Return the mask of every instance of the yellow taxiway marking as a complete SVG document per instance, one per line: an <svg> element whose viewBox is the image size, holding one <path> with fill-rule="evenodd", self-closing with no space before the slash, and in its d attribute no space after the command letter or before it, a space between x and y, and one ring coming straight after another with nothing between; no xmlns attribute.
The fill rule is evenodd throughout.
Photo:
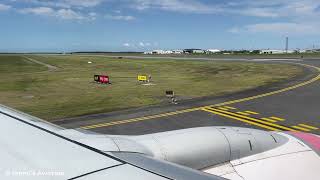
<svg viewBox="0 0 320 180"><path fill-rule="evenodd" d="M297 130L284 126L268 122L258 119L246 116L241 115L234 113L213 108L206 108L208 109L214 111L212 112L217 112L221 114L221 113L237 117L244 119L245 119L259 123L270 126L284 130L291 131L297 131Z"/></svg>
<svg viewBox="0 0 320 180"><path fill-rule="evenodd" d="M273 131L280 131L279 129L271 127L261 124L251 121L238 117L232 116L227 114L221 113L214 111L204 108L202 110L207 112L216 114L222 116L233 119L246 123L250 124L263 128Z"/></svg>
<svg viewBox="0 0 320 180"><path fill-rule="evenodd" d="M297 88L302 87L317 81L320 80L320 74L317 75L317 76L307 81L282 89L258 95L240 99L234 100L229 101L213 105L212 106L216 107L225 106L237 103L249 101L256 99L286 92ZM134 122L147 120L156 118L155 115L153 116L147 116L142 118L144 119L138 118L136 118L108 123L104 123L80 127L80 128L85 129L91 129L109 126L112 126L109 124L124 124ZM204 107L200 107L188 109L177 111L170 113L158 114L162 117L163 117L180 114L182 113L191 112L195 111L200 110L203 108L209 107L211 106L202 106ZM315 69L320 73L320 68L310 65L297 63L293 63L291 64L296 64Z"/></svg>
<svg viewBox="0 0 320 180"><path fill-rule="evenodd" d="M299 130L308 132L312 130L308 129L298 126L291 126L291 127L296 129Z"/></svg>
<svg viewBox="0 0 320 180"><path fill-rule="evenodd" d="M235 112L238 114L246 116L252 115L251 114L243 112Z"/></svg>
<svg viewBox="0 0 320 180"><path fill-rule="evenodd" d="M270 117L270 119L273 119L279 121L285 121L285 119L273 116L274 117Z"/></svg>
<svg viewBox="0 0 320 180"><path fill-rule="evenodd" d="M320 80L320 74L317 74L319 75L309 80L302 83L297 84L293 86L292 86L282 89L259 95L254 96L241 99L229 101L222 103L217 104L214 106L224 106L237 103L242 102L250 101L251 100L260 98L277 94L292 90L300 87L305 86L314 82ZM303 64L297 63L292 63L294 64L303 65L301 66L309 67L315 69L319 72L320 72L320 68L315 66Z"/></svg>
<svg viewBox="0 0 320 180"><path fill-rule="evenodd" d="M319 128L312 126L304 124L299 124L300 127L302 127L314 130L318 130Z"/></svg>
<svg viewBox="0 0 320 180"><path fill-rule="evenodd" d="M230 106L224 106L224 108L227 108L231 110L235 110L238 109Z"/></svg>
<svg viewBox="0 0 320 180"><path fill-rule="evenodd" d="M194 108L190 109L187 109L179 111L164 113L165 114L160 114L148 116L136 118L125 120L116 121L105 123L98 124L94 125L92 125L81 127L83 129L87 129L85 130L91 129L105 127L116 125L131 123L136 122L142 121L164 117L176 115L188 112L196 111L200 109L201 108Z"/></svg>
<svg viewBox="0 0 320 180"><path fill-rule="evenodd" d="M266 118L260 118L263 120L268 121L274 123L278 121L272 119Z"/></svg>
<svg viewBox="0 0 320 180"><path fill-rule="evenodd" d="M245 111L243 112L255 115L259 115L259 113L252 111Z"/></svg>
<svg viewBox="0 0 320 180"><path fill-rule="evenodd" d="M223 110L228 111L229 109L228 108L220 107L217 108Z"/></svg>

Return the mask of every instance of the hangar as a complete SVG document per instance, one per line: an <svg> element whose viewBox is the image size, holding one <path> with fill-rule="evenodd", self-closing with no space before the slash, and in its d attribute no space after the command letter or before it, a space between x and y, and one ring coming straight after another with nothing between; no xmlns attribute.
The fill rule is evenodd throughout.
<svg viewBox="0 0 320 180"><path fill-rule="evenodd" d="M201 49L184 49L183 52L189 54L198 54L205 53L205 51Z"/></svg>

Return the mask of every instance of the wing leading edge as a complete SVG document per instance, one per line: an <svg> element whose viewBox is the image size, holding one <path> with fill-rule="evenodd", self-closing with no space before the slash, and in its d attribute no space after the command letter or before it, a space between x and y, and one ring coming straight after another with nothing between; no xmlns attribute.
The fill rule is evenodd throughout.
<svg viewBox="0 0 320 180"><path fill-rule="evenodd" d="M147 159L149 167L144 164L138 163L122 156L102 151L64 135L58 132L64 132L61 128L34 117L1 105L0 108L0 118L1 122L0 131L0 179L16 180L17 179L30 180L45 179L60 180L64 179L95 180L104 178L111 179L124 179L141 180L145 179L152 180L175 179L194 179L191 177L197 177L202 180L215 180L224 179L210 175L177 165L145 157L142 154L141 157ZM170 173L162 170L166 168L175 169L177 173ZM141 155L135 154L139 157Z"/></svg>

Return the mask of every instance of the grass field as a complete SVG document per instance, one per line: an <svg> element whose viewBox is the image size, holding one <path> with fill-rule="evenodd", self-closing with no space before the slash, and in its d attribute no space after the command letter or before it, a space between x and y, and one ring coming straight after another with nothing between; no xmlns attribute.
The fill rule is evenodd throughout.
<svg viewBox="0 0 320 180"><path fill-rule="evenodd" d="M245 62L232 62L234 63L212 61L170 60L158 60L154 59L142 60L116 59L101 57L59 56L37 56L27 55L31 59L55 66L59 69L54 70L50 70L45 66L32 61L22 56L1 55L0 58L0 103L13 107L36 116L49 120L88 114L107 112L134 107L138 107L162 103L167 103L167 99L164 94L165 90L174 90L179 99L187 99L205 96L215 96L249 89L290 78L302 72L302 69L296 66L281 64L260 64ZM107 73L111 77L112 85L102 85L93 83L93 74ZM154 86L144 86L137 82L137 74L152 74ZM88 61L94 62L88 65Z"/></svg>

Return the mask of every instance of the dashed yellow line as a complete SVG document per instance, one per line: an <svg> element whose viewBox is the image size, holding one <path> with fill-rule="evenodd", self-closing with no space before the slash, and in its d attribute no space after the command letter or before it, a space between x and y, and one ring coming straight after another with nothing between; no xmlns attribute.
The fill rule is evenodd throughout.
<svg viewBox="0 0 320 180"><path fill-rule="evenodd" d="M194 108L177 111L170 113L159 114L159 115L148 116L141 118L137 118L119 121L117 121L109 123L103 123L95 125L84 126L79 128L86 129L92 129L96 128L109 126L119 124L123 124L140 121L148 120L150 119L154 119L158 117L163 117L180 114L188 112L191 112L203 109L204 108L209 107L211 106L204 106L202 107ZM243 102L244 102L256 99L273 95L281 93L295 89L300 87L305 86L319 80L320 78L320 73L319 75L309 80L299 84L289 87L279 90L250 97L234 100L221 103L213 105L212 106L216 107L223 106L227 107L227 105ZM319 72L320 72L320 68L319 68L315 66L297 63L292 63L315 69Z"/></svg>
<svg viewBox="0 0 320 180"><path fill-rule="evenodd" d="M299 126L301 126L305 128L308 128L314 130L318 130L319 128L312 126L304 124L299 124Z"/></svg>
<svg viewBox="0 0 320 180"><path fill-rule="evenodd" d="M270 117L270 119L273 119L279 121L285 121L285 119L273 116L274 117Z"/></svg>
<svg viewBox="0 0 320 180"><path fill-rule="evenodd" d="M250 114L249 113L241 112L237 112L237 114L244 115L245 116L249 116Z"/></svg>
<svg viewBox="0 0 320 180"><path fill-rule="evenodd" d="M299 130L308 132L312 130L308 129L298 126L291 126L291 127L296 129Z"/></svg>
<svg viewBox="0 0 320 180"><path fill-rule="evenodd" d="M220 107L217 108L223 110L228 111L229 109L228 108Z"/></svg>
<svg viewBox="0 0 320 180"><path fill-rule="evenodd" d="M259 115L259 113L252 111L244 111L244 112L255 115Z"/></svg>
<svg viewBox="0 0 320 180"><path fill-rule="evenodd" d="M246 123L260 127L266 129L273 131L280 131L279 129L272 127L261 124L251 121L241 118L233 116L227 114L221 113L214 111L208 110L210 109L203 108L202 110L207 112L216 114L222 116L233 119Z"/></svg>
<svg viewBox="0 0 320 180"><path fill-rule="evenodd" d="M274 123L278 121L272 119L266 118L260 118L263 120Z"/></svg>
<svg viewBox="0 0 320 180"><path fill-rule="evenodd" d="M224 106L224 107L229 109L231 110L235 110L238 109L230 106Z"/></svg>

